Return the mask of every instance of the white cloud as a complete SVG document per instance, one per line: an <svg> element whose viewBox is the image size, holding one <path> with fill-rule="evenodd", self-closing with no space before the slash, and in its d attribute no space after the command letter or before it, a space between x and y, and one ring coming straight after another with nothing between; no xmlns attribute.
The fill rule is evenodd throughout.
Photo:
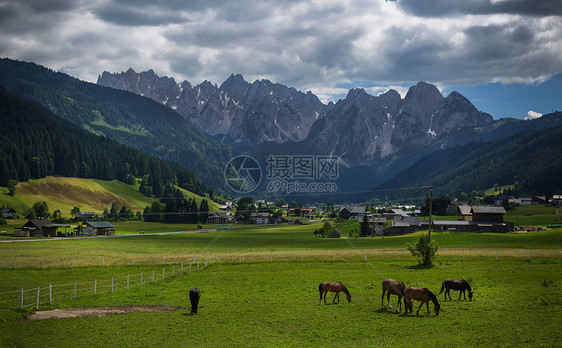
<svg viewBox="0 0 562 348"><path fill-rule="evenodd" d="M532 111L528 111L527 116L526 118L525 116L525 120L530 120L537 119L543 116L543 114L541 113L536 112L531 110Z"/></svg>

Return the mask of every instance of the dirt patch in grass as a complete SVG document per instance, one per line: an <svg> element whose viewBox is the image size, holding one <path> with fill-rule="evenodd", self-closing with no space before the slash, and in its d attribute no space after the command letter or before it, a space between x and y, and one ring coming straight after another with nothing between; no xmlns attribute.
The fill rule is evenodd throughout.
<svg viewBox="0 0 562 348"><path fill-rule="evenodd" d="M29 321L33 320L54 319L71 318L82 317L102 317L114 314L126 314L138 312L165 312L185 309L181 307L175 307L163 305L131 305L129 306L103 307L81 308L83 307L73 308L58 309L36 312L24 320Z"/></svg>

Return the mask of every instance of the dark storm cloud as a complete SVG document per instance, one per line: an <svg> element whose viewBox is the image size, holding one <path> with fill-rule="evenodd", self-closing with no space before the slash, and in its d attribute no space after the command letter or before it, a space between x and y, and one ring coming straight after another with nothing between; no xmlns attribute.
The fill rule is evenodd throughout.
<svg viewBox="0 0 562 348"><path fill-rule="evenodd" d="M467 0L461 1L439 0L399 0L397 2L404 10L417 16L430 17L440 17L454 15L463 15L470 14L475 15L498 14L513 14L527 16L556 16L562 15L562 6L559 0L506 0L493 2L489 0Z"/></svg>

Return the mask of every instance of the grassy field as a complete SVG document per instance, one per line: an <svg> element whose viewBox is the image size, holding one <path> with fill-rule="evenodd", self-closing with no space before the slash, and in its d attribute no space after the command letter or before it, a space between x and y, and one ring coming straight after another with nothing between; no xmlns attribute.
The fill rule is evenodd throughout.
<svg viewBox="0 0 562 348"><path fill-rule="evenodd" d="M0 346L182 346L406 346L557 346L561 340L559 314L562 309L562 229L519 234L432 233L440 248L434 268L415 268L416 261L405 249L406 243L414 241L419 234L381 238L348 238L334 239L314 238L313 230L322 227L320 223L304 226L254 226L215 232L133 236L110 238L36 241L0 243L0 293L41 286L80 283L93 284L94 280L106 285L110 279L121 279L121 289L113 293L80 296L76 299L55 299L54 305L42 304L41 309L80 307L139 305L169 305L185 308L178 311L32 321L21 321L31 310L0 311ZM442 280L464 278L474 287L475 298L473 302L458 301L458 293L452 292L453 301L444 301L443 296L438 296L443 310L438 317L422 308L420 314L406 315L380 308L380 282L388 277L404 281L409 286L426 287L437 294ZM327 280L344 282L352 294L352 302L348 304L343 296L337 305L318 304L318 283ZM189 315L188 290L197 286L202 292L200 313L194 316ZM156 274L178 272L182 263L186 272L152 283L146 279L156 268ZM129 274L137 275L130 290L123 290L123 279ZM188 262L200 262L201 270L187 272ZM138 276L143 271L146 282L140 287ZM166 227L154 224L154 231Z"/></svg>
<svg viewBox="0 0 562 348"><path fill-rule="evenodd" d="M115 201L120 209L124 205L131 208L134 212L138 211L142 212L147 205L151 205L154 199L145 196L138 192L139 184L133 185L126 184L117 180L109 181L100 180L62 177L46 177L46 178L19 183L14 196L9 196L6 188L0 186L0 206L10 206L22 215L37 202L44 201L48 204L51 213L58 208L64 217L71 217L70 211L75 206L80 207L82 211L91 211L99 214L103 212L104 208L110 208ZM187 199L196 199L199 205L202 197L188 191L182 190ZM210 200L209 204L210 212L218 211L218 204Z"/></svg>

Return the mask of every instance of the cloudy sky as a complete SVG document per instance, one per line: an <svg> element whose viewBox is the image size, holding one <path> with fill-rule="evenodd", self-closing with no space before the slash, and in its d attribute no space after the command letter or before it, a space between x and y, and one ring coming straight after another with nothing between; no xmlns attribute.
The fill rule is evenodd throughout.
<svg viewBox="0 0 562 348"><path fill-rule="evenodd" d="M540 114L562 109L562 6L560 0L352 0L260 0L223 1L215 0L48 0L0 1L0 56L37 63L87 81L95 82L102 71L119 72L132 68L137 72L153 69L158 75L174 77L178 82L187 80L194 85L206 80L220 85L231 73L241 73L248 82L264 78L305 91L310 90L324 101L342 99L349 88L362 87L374 95L395 87L404 97L407 87L421 80L437 85L445 95L455 89L469 98L479 109L490 113L495 117L536 117Z"/></svg>

